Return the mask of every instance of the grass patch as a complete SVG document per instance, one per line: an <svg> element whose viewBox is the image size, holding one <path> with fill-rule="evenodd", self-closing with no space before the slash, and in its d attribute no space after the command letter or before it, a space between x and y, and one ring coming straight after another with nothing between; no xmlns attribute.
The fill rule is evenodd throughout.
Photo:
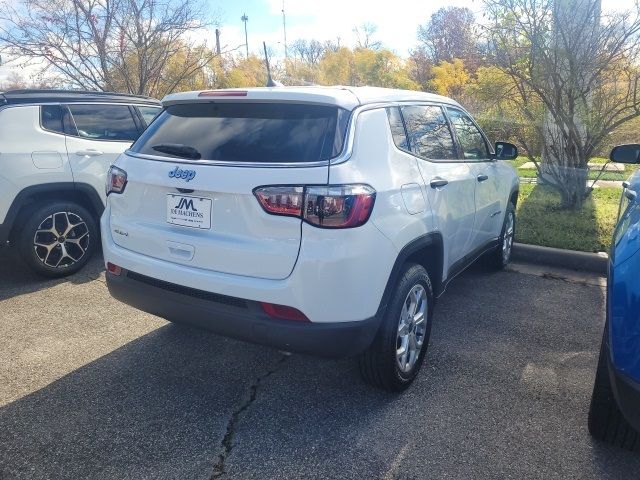
<svg viewBox="0 0 640 480"><path fill-rule="evenodd" d="M621 189L615 188L597 188L585 202L581 211L560 210L560 195L548 187L529 184L521 184L517 210L517 218L516 241L523 243L590 252L609 251L613 229L616 222Z"/></svg>
<svg viewBox="0 0 640 480"><path fill-rule="evenodd" d="M626 180L639 168L638 165L630 164L626 164L624 172L603 172L599 180L623 181ZM521 169L517 167L529 162L528 157L521 156L511 162L516 169L520 178L537 178L537 169ZM603 164L607 162L608 158L598 157L594 157L589 160L589 163ZM588 174L588 180L595 180L599 174L598 170L591 170ZM537 158L538 162L541 159Z"/></svg>

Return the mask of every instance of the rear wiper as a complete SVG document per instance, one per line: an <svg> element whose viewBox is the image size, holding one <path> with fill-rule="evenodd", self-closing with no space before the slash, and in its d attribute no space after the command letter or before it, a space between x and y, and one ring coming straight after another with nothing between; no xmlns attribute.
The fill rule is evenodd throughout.
<svg viewBox="0 0 640 480"><path fill-rule="evenodd" d="M192 147L181 144L165 143L152 146L152 149L160 152L165 153L179 157L190 159L197 160L201 159L201 155L199 151Z"/></svg>

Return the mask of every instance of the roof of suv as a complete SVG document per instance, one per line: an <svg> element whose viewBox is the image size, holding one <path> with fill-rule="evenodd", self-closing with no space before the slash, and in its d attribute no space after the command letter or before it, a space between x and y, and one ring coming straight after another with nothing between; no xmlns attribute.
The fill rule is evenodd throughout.
<svg viewBox="0 0 640 480"><path fill-rule="evenodd" d="M216 101L256 101L260 102L277 101L326 104L338 106L350 110L360 105L390 102L405 102L409 101L422 102L438 102L459 106L459 104L450 98L430 93L415 91L374 87L320 86L290 86L285 87L269 87L238 89L228 89L185 92L171 94L163 98L162 102L164 106L181 103Z"/></svg>
<svg viewBox="0 0 640 480"><path fill-rule="evenodd" d="M57 102L68 103L89 102L112 103L132 103L139 104L160 105L160 101L144 96L94 91L70 90L32 89L26 89L22 90L11 90L0 93L0 105L14 104L36 104Z"/></svg>

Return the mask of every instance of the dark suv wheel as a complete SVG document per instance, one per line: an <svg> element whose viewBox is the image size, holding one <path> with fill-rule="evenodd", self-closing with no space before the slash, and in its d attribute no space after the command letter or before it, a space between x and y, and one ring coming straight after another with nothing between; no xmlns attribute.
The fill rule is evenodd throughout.
<svg viewBox="0 0 640 480"><path fill-rule="evenodd" d="M24 261L36 272L46 277L62 277L77 272L86 264L93 254L97 246L98 237L96 222L92 214L80 205L72 202L55 202L49 205L43 205L30 210L25 223L18 236L18 248Z"/></svg>
<svg viewBox="0 0 640 480"><path fill-rule="evenodd" d="M606 346L606 334L609 326L605 326L605 333L601 347L592 397L589 411L588 426L590 434L598 440L632 451L640 451L640 435L627 421L620 410L615 399L609 376L609 365L608 352Z"/></svg>

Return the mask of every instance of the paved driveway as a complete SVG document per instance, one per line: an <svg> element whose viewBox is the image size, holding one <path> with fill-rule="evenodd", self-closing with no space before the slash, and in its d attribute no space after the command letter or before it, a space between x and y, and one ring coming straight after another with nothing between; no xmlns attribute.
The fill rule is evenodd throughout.
<svg viewBox="0 0 640 480"><path fill-rule="evenodd" d="M453 283L439 304L427 361L419 379L407 393L395 397L362 384L353 360L328 361L297 355L288 356L266 348L224 339L199 330L177 327L113 301L106 290L98 260L82 274L61 282L36 279L5 251L0 256L0 479L84 478L181 479L222 477L246 479L285 478L443 478L638 479L640 456L592 442L586 430L586 416L603 321L603 293L599 287L513 272L487 274L473 269Z"/></svg>

